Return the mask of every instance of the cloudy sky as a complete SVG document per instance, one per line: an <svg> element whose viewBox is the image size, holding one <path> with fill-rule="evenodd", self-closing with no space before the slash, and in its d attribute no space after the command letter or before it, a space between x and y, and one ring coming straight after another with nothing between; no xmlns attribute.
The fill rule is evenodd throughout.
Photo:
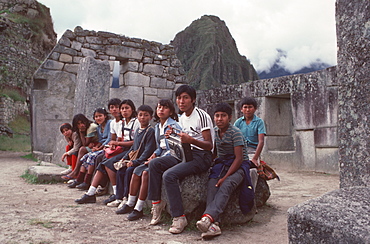
<svg viewBox="0 0 370 244"><path fill-rule="evenodd" d="M276 49L281 49L287 53L287 57L282 60L282 65L292 72L296 71L318 60L331 65L336 65L335 4L335 0L189 0L185 1L173 0L44 0L37 0L51 9L51 13L54 23L54 27L59 37L68 29L73 30L77 25L88 30L105 31L167 44L173 39L177 33L183 30L195 20L204 15L216 15L225 22L236 42L239 52L250 60L258 72L269 71L277 55Z"/></svg>

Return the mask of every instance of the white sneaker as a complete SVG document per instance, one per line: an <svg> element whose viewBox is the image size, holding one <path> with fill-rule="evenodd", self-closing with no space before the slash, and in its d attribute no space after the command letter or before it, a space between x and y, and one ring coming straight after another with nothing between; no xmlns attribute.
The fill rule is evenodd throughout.
<svg viewBox="0 0 370 244"><path fill-rule="evenodd" d="M212 223L210 218L206 216L205 216L200 219L202 220L197 221L196 224L197 228L202 232L207 232L211 224Z"/></svg>
<svg viewBox="0 0 370 244"><path fill-rule="evenodd" d="M159 223L161 219L161 213L165 207L166 206L166 202L162 200L161 201L161 202L157 204L152 204L152 208L151 211L152 215L152 219L150 223L150 225L155 225Z"/></svg>
<svg viewBox="0 0 370 244"><path fill-rule="evenodd" d="M171 227L169 230L170 233L177 234L181 233L187 225L188 223L186 217L176 217L172 219L174 220L173 221Z"/></svg>
<svg viewBox="0 0 370 244"><path fill-rule="evenodd" d="M76 180L72 179L68 181L67 184L71 184Z"/></svg>
<svg viewBox="0 0 370 244"><path fill-rule="evenodd" d="M117 199L109 203L107 203L108 208L109 207L118 207L122 201L122 200Z"/></svg>
<svg viewBox="0 0 370 244"><path fill-rule="evenodd" d="M72 170L73 169L69 168L64 170L59 174L66 175L72 172Z"/></svg>
<svg viewBox="0 0 370 244"><path fill-rule="evenodd" d="M209 238L214 237L220 235L221 235L221 230L217 223L211 223L210 227L209 227L207 232L201 234L201 237L204 238Z"/></svg>
<svg viewBox="0 0 370 244"><path fill-rule="evenodd" d="M122 201L120 203L117 208L119 209L123 207L127 202L127 198L125 197L123 197Z"/></svg>

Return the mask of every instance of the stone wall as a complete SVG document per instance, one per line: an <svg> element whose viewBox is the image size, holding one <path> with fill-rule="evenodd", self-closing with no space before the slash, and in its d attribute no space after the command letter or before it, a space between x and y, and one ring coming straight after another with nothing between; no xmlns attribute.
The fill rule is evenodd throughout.
<svg viewBox="0 0 370 244"><path fill-rule="evenodd" d="M99 92L102 87L96 88L90 93L93 99L100 101L106 108L109 98L117 97L121 99L132 99L136 106L147 104L154 108L158 100L162 98L173 98L173 92L179 84L185 83L184 72L172 46L140 39L106 32L98 32L85 30L77 26L73 31L67 30L34 75L33 80L31 100L32 106L32 138L33 150L48 153L53 152L55 141L59 134L59 125L65 122L71 122L76 111L75 107L80 106L79 93L76 88L77 79L82 58L89 57L98 60L106 60L110 66L110 80L107 80L109 92L109 97L100 97ZM119 67L117 78L118 82L117 88L112 87L114 73L118 70L113 67ZM92 117L93 109L84 112L88 119Z"/></svg>
<svg viewBox="0 0 370 244"><path fill-rule="evenodd" d="M13 121L16 116L21 114L25 114L25 111L28 111L28 107L26 102L16 101L8 97L0 97L0 125L6 125Z"/></svg>
<svg viewBox="0 0 370 244"><path fill-rule="evenodd" d="M238 105L241 98L247 96L255 97L259 104L256 114L264 119L267 131L263 153L263 159L270 164L274 165L278 164L283 167L291 167L297 169L338 174L338 148L337 133L338 87L336 75L336 67L331 67L326 69L306 74L288 76L250 82L232 86L225 86L219 89L214 89L206 91L198 91L197 104L212 114L214 104L220 102L227 102L234 107L234 120L242 115Z"/></svg>

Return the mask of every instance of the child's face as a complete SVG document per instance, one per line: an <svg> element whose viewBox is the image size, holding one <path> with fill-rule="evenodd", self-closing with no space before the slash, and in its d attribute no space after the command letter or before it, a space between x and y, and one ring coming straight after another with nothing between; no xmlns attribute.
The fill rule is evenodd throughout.
<svg viewBox="0 0 370 244"><path fill-rule="evenodd" d="M109 107L109 111L112 116L116 118L119 117L120 117L120 112L119 105L110 105Z"/></svg>
<svg viewBox="0 0 370 244"><path fill-rule="evenodd" d="M160 119L164 119L165 120L171 116L172 114L170 108L166 107L168 106L163 106L159 104L158 103L156 111L157 115Z"/></svg>
<svg viewBox="0 0 370 244"><path fill-rule="evenodd" d="M65 137L70 138L72 135L72 130L67 128L64 128L62 131L62 133Z"/></svg>
<svg viewBox="0 0 370 244"><path fill-rule="evenodd" d="M193 107L194 102L190 95L185 92L176 97L176 102L178 106L178 107L182 112L186 112L191 110Z"/></svg>
<svg viewBox="0 0 370 244"><path fill-rule="evenodd" d="M78 121L77 123L77 127L80 132L82 132L86 131L86 126L82 121Z"/></svg>
<svg viewBox="0 0 370 244"><path fill-rule="evenodd" d="M130 118L133 112L133 111L130 105L126 104L122 104L120 108L120 110L122 117L126 118Z"/></svg>
<svg viewBox="0 0 370 244"><path fill-rule="evenodd" d="M138 119L140 123L142 128L143 128L149 125L149 123L152 118L152 116L146 111L139 111L138 114Z"/></svg>
<svg viewBox="0 0 370 244"><path fill-rule="evenodd" d="M106 118L107 117L103 114L98 112L95 112L94 117L95 122L99 124L99 125L103 123L104 123L104 122Z"/></svg>
<svg viewBox="0 0 370 244"><path fill-rule="evenodd" d="M245 117L249 118L253 117L256 110L256 108L252 105L244 104L241 109L241 111L244 115Z"/></svg>
<svg viewBox="0 0 370 244"><path fill-rule="evenodd" d="M214 120L217 127L221 129L227 128L229 125L230 120L231 122L231 116L230 116L225 112L216 112L214 115Z"/></svg>

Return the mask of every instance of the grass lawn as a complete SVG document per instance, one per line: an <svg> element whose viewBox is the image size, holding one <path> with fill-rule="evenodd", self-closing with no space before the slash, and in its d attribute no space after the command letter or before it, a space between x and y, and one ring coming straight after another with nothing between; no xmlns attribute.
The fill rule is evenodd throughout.
<svg viewBox="0 0 370 244"><path fill-rule="evenodd" d="M30 123L27 118L26 116L19 116L9 124L9 126L13 131L13 138L11 138L5 135L1 135L0 138L0 151L6 151L27 152L31 152L31 148L30 127Z"/></svg>

